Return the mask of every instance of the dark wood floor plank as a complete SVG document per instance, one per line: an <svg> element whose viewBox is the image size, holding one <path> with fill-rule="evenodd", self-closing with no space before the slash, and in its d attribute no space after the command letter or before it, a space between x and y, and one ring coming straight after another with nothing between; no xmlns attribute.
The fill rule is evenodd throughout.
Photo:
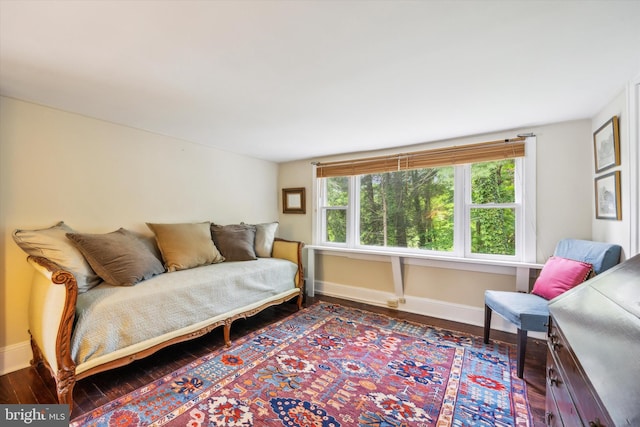
<svg viewBox="0 0 640 427"><path fill-rule="evenodd" d="M144 359L126 366L91 376L78 381L74 389L74 407L71 417L75 418L171 373L191 362L223 347L222 328L217 328L208 335L163 349ZM0 377L0 403L56 403L55 383L45 367L23 369ZM544 341L529 338L527 346L527 357L525 365L524 379L527 384L527 393L534 420L534 427L544 427L545 401L545 379L546 345ZM482 336L482 327L464 324L360 303L322 296L318 298L307 298L306 305L321 301L335 303L380 313L396 318L478 336ZM296 305L286 303L279 306L272 307L248 319L240 319L233 322L231 338L236 340L254 331L284 318L297 311ZM515 344L515 335L499 331L491 331L491 339Z"/></svg>
<svg viewBox="0 0 640 427"><path fill-rule="evenodd" d="M8 374L7 373L8 380L16 395L18 401L12 403L40 403L32 391L29 379L33 377L28 371L31 371L31 368L25 368Z"/></svg>
<svg viewBox="0 0 640 427"><path fill-rule="evenodd" d="M74 390L74 410L78 413L85 413L108 402L108 398L94 385Z"/></svg>
<svg viewBox="0 0 640 427"><path fill-rule="evenodd" d="M0 376L0 404L10 404L17 403L18 398L9 379L8 375Z"/></svg>
<svg viewBox="0 0 640 427"><path fill-rule="evenodd" d="M38 403L42 403L45 404L56 400L57 397L55 393L48 387L48 383L45 382L38 371L35 369L25 369L25 381L29 386ZM50 375L46 374L50 377Z"/></svg>

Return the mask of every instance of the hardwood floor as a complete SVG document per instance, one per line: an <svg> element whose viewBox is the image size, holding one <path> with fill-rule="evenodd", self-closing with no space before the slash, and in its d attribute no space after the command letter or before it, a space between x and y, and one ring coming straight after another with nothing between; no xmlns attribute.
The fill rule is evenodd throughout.
<svg viewBox="0 0 640 427"><path fill-rule="evenodd" d="M171 372L198 358L207 354L223 346L222 328L218 328L208 335L164 349L144 359L133 363L127 366L92 376L79 381L74 387L74 408L70 417L74 418L107 403L117 397L130 392ZM56 403L55 385L47 369L42 367L31 367L0 376L0 404L24 403ZM525 365L524 378L527 384L527 393L534 420L534 426L544 426L545 402L545 377L546 345L544 341L530 339L527 346L527 359ZM482 328L474 326L339 299L322 296L314 298L307 298L306 306L321 300L373 311L397 318L476 335L482 337ZM232 327L232 340L279 320L295 312L296 304L287 303L266 310L249 319L235 321ZM492 330L491 338L515 344L515 335Z"/></svg>

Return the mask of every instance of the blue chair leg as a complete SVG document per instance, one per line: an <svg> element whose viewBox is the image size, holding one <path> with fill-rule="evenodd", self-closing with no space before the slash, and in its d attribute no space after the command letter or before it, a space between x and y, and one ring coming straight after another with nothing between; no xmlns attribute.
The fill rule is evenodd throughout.
<svg viewBox="0 0 640 427"><path fill-rule="evenodd" d="M518 329L517 334L517 374L518 378L523 378L524 364L525 360L525 356L527 341L527 330Z"/></svg>
<svg viewBox="0 0 640 427"><path fill-rule="evenodd" d="M492 314L492 310L489 306L485 305L485 309L484 330L484 343L487 344L489 343L489 339L491 322Z"/></svg>

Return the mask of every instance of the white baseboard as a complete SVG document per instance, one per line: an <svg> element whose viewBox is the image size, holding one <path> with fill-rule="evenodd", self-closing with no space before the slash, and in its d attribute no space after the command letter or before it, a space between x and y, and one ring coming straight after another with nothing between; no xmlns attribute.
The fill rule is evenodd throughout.
<svg viewBox="0 0 640 427"><path fill-rule="evenodd" d="M26 341L0 348L0 376L21 369L31 366L30 365L30 361L32 358L32 351L30 341Z"/></svg>
<svg viewBox="0 0 640 427"><path fill-rule="evenodd" d="M397 310L412 313L478 326L484 326L484 308L465 305L419 297L405 295L406 302L398 304ZM321 281L315 281L315 290L318 294L389 308L387 301L399 298L394 293L380 291ZM498 315L493 315L491 325L492 329L499 330L516 334L516 327ZM529 332L528 337L546 340L546 334L539 332Z"/></svg>

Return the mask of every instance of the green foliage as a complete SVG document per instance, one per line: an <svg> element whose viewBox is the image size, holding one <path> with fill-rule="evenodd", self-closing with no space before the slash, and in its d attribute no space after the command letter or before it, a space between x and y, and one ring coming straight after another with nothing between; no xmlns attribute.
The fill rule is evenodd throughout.
<svg viewBox="0 0 640 427"><path fill-rule="evenodd" d="M507 160L479 163L471 165L472 203L489 207L475 207L470 209L471 253L510 255L515 255L515 208L491 207L491 204L510 203L515 202L515 189L514 184L515 163L512 159Z"/></svg>
<svg viewBox="0 0 640 427"><path fill-rule="evenodd" d="M471 166L472 196L472 203L476 204L497 203L513 203L515 200L514 182L515 162L511 160L476 163Z"/></svg>
<svg viewBox="0 0 640 427"><path fill-rule="evenodd" d="M449 167L431 168L364 175L360 176L359 244L373 246L408 248L451 252L454 248L454 166ZM470 208L471 248L472 253L515 255L515 209L511 206L506 207L498 205L515 203L515 163L513 159L473 164L471 168L471 201L474 206ZM330 242L346 242L346 231L349 179L345 177L327 178L326 239Z"/></svg>
<svg viewBox="0 0 640 427"><path fill-rule="evenodd" d="M327 234L326 239L328 242L341 243L346 243L346 209L330 209L326 211L327 229Z"/></svg>
<svg viewBox="0 0 640 427"><path fill-rule="evenodd" d="M360 243L365 245L397 247L449 251L453 250L453 167L446 167L384 173L360 176Z"/></svg>
<svg viewBox="0 0 640 427"><path fill-rule="evenodd" d="M327 191L327 206L334 208L326 210L326 228L327 236L325 236L327 242L346 243L346 220L348 200L348 187L349 179L346 177L336 177L326 179Z"/></svg>
<svg viewBox="0 0 640 427"><path fill-rule="evenodd" d="M471 251L474 253L504 255L515 255L515 209L501 208L493 208L489 209L479 208L472 208L470 213L471 243Z"/></svg>

